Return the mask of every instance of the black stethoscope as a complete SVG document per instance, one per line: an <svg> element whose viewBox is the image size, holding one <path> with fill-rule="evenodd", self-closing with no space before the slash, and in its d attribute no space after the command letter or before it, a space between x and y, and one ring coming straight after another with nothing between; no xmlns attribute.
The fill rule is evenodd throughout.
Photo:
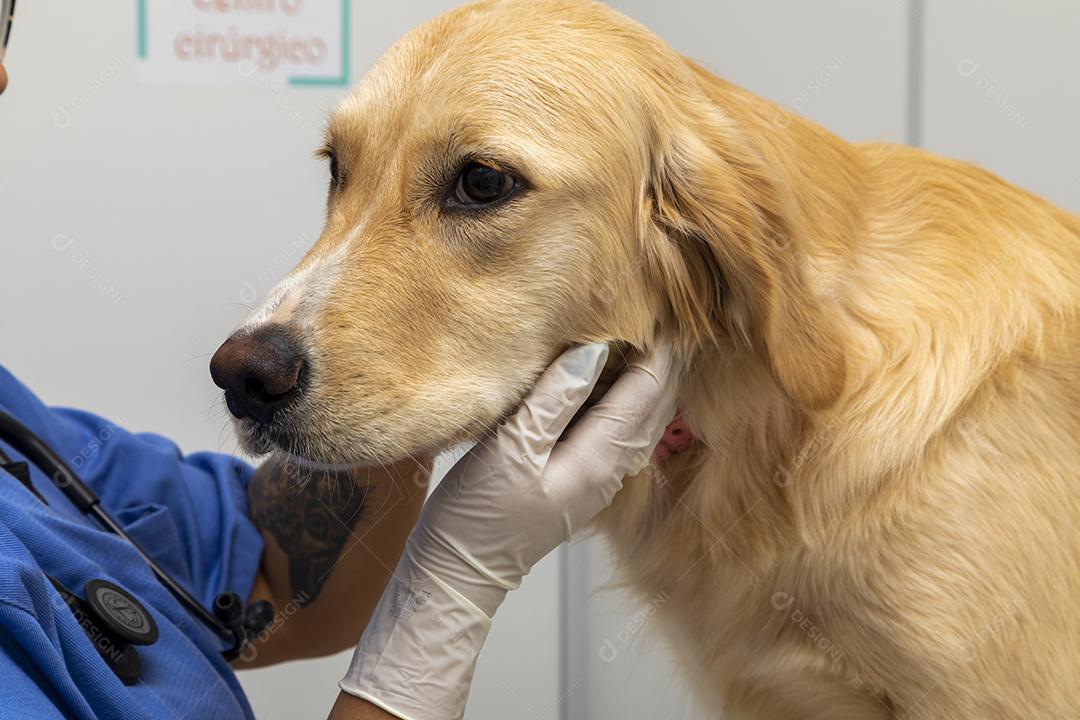
<svg viewBox="0 0 1080 720"><path fill-rule="evenodd" d="M223 592L215 597L212 612L203 606L138 544L101 505L98 497L42 439L8 413L0 411L0 438L42 471L82 513L95 518L105 529L126 541L138 552L160 582L175 598L225 642L228 649L222 653L227 661L241 655L253 639L261 633L273 618L273 605L265 600L256 601L245 609L241 597L233 592ZM137 601L120 588L104 581L90 581L84 591L85 600L79 598L50 577L52 582L82 624L80 614L93 616L121 644L147 644L156 640L157 630L152 618ZM18 479L44 503L44 498L33 488L26 463L13 462L0 448L0 466ZM138 660L134 659L136 680Z"/></svg>

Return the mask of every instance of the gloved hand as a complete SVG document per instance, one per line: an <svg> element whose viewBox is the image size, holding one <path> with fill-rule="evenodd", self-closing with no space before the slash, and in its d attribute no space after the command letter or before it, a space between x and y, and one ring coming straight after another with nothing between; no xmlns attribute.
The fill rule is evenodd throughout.
<svg viewBox="0 0 1080 720"><path fill-rule="evenodd" d="M406 720L455 720L463 716L475 664L494 614L508 592L517 587L533 565L586 524L609 504L625 478L642 470L675 412L677 367L670 345L665 343L623 373L604 397L560 437L595 385L608 355L607 345L591 344L569 349L548 368L516 414L456 464L428 500L401 559L358 646L341 689Z"/></svg>

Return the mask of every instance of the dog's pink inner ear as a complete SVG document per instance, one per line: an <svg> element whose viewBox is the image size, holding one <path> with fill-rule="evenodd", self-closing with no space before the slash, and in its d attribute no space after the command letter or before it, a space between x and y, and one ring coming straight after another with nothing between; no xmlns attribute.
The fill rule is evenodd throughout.
<svg viewBox="0 0 1080 720"><path fill-rule="evenodd" d="M845 378L845 358L829 312L809 285L796 259L799 243L797 219L765 168L746 144L705 122L657 153L648 199L656 231L650 241L664 245L651 251L657 262L656 271L684 342L700 346L709 345L720 332L751 346L767 364L778 384L793 401L808 408L831 404L842 391Z"/></svg>

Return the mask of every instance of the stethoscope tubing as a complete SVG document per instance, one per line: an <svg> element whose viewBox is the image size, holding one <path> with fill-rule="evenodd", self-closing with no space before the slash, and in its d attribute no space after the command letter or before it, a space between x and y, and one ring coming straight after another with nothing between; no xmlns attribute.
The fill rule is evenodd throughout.
<svg viewBox="0 0 1080 720"><path fill-rule="evenodd" d="M49 478L81 512L92 517L108 531L123 539L136 550L160 582L178 601L232 647L223 654L230 660L241 652L242 641L235 632L199 603L197 599L181 585L142 548L101 505L98 497L52 449L37 435L9 413L0 410L0 438L31 462ZM6 457L0 449L0 462L6 461Z"/></svg>

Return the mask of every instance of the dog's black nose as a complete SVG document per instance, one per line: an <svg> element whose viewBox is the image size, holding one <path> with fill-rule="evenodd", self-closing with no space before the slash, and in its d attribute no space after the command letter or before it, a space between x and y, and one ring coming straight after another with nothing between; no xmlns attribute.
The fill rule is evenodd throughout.
<svg viewBox="0 0 1080 720"><path fill-rule="evenodd" d="M211 375L215 384L226 391L226 402L231 413L238 418L251 418L265 424L271 422L275 414L285 408L298 396L305 363L299 345L284 326L270 325L253 331L232 336L217 350L210 363Z"/></svg>

